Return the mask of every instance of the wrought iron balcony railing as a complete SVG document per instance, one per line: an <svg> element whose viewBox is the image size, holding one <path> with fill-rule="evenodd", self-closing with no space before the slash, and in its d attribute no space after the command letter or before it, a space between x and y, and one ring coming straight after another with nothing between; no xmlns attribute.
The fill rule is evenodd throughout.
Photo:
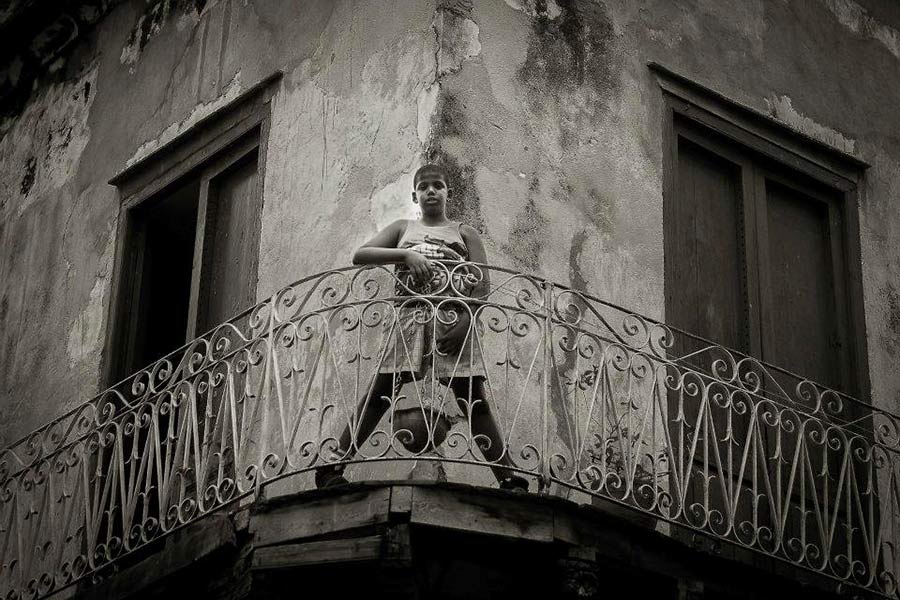
<svg viewBox="0 0 900 600"><path fill-rule="evenodd" d="M846 584L884 595L896 595L900 455L900 421L897 416L601 300L533 276L472 264L444 263L426 290L412 291L397 280L391 267L342 268L304 278L0 452L0 598L35 598L102 572L143 546L259 490L277 479L294 476L300 487L313 485L313 472L328 464L347 464L350 480L368 463L425 459L441 461L451 478L494 485L486 466L506 466L529 480L533 492L583 494L629 507L663 521L800 566ZM441 352L455 323L466 338L459 353ZM385 412L367 440L341 434L361 429ZM486 405L497 423L497 434L483 423ZM398 372L418 371L419 378L377 374L392 368ZM374 388L378 391L367 408L359 403ZM472 288L490 291L469 299Z"/></svg>

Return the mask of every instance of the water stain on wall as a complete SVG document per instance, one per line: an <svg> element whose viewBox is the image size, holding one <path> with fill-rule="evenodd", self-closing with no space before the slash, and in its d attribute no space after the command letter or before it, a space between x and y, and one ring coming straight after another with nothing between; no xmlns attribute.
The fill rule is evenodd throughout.
<svg viewBox="0 0 900 600"><path fill-rule="evenodd" d="M610 236L614 234L615 230L615 204L611 199L604 197L596 188L592 188L588 191L586 202L583 200L579 203L582 204L581 209L587 220L598 229L600 233L606 236ZM584 198L581 196L576 196L576 198Z"/></svg>
<svg viewBox="0 0 900 600"><path fill-rule="evenodd" d="M523 270L532 272L537 271L541 263L540 256L547 239L546 230L549 222L546 216L540 212L535 202L535 196L539 191L539 183L537 178L533 178L529 187L529 198L521 210L514 218L509 231L509 241L502 249Z"/></svg>
<svg viewBox="0 0 900 600"><path fill-rule="evenodd" d="M588 284L581 269L580 262L586 241L588 237L588 232L585 228L575 232L570 243L569 260L569 277L570 285L575 289L581 291L587 291Z"/></svg>
<svg viewBox="0 0 900 600"><path fill-rule="evenodd" d="M892 284L888 283L882 290L887 312L887 332L882 338L882 345L885 351L892 357L897 357L900 353L900 293L896 290Z"/></svg>
<svg viewBox="0 0 900 600"><path fill-rule="evenodd" d="M474 135L468 129L466 116L462 107L453 95L443 90L439 93L438 105L433 123L432 134L425 151L426 161L443 165L450 175L451 196L447 204L447 214L448 218L466 223L480 232L485 232L484 220L480 204L480 200L475 180L475 166L462 158L458 158L448 147L454 139L465 139Z"/></svg>
<svg viewBox="0 0 900 600"><path fill-rule="evenodd" d="M615 64L610 43L614 33L612 23L602 3L578 2L574 0L562 0L558 2L561 12L557 18L550 19L544 2L539 4L532 22L533 31L524 63L517 72L518 80L528 88L528 99L534 109L539 110L542 103L546 101L548 93L557 95L561 92L568 92L585 85L599 92L607 91L613 81L612 70Z"/></svg>
<svg viewBox="0 0 900 600"><path fill-rule="evenodd" d="M96 82L97 68L95 64L87 67L78 77L60 84L53 85L41 91L0 141L0 160L10 167L0 173L0 185L11 193L0 196L0 209L4 209L0 217L13 219L32 203L49 197L48 192L56 193L65 186L72 174L77 171L81 156L90 139L90 130L87 124L93 98L89 91L91 82ZM82 97L87 87L89 96Z"/></svg>
<svg viewBox="0 0 900 600"><path fill-rule="evenodd" d="M24 168L24 172L20 188L21 193L23 196L29 193L34 184L35 178L35 172L37 164L36 158L33 156L29 156L26 161Z"/></svg>
<svg viewBox="0 0 900 600"><path fill-rule="evenodd" d="M130 65L136 64L149 41L159 34L169 17L176 12L186 13L191 12L201 13L206 4L206 0L158 0L146 7L129 34L128 39L120 54L120 63Z"/></svg>

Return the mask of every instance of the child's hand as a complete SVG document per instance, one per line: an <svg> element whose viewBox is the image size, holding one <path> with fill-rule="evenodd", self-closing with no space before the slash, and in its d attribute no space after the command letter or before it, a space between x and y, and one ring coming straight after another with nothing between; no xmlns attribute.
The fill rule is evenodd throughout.
<svg viewBox="0 0 900 600"><path fill-rule="evenodd" d="M442 255L442 259L447 260L460 261L464 260L462 256L457 252L451 248L447 246L440 246L438 252Z"/></svg>
<svg viewBox="0 0 900 600"><path fill-rule="evenodd" d="M414 277L421 283L426 283L430 281L432 276L432 265L431 261L415 251L407 251L404 261L404 263Z"/></svg>

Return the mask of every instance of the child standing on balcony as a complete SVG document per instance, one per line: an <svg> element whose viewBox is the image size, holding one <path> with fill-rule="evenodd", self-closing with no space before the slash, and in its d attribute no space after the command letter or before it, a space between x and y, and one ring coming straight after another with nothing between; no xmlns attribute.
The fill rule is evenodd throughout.
<svg viewBox="0 0 900 600"><path fill-rule="evenodd" d="M354 436L349 423L339 438L337 452L344 460L352 458L359 446L366 441L389 406L388 398L392 398L405 382L429 376L449 387L463 412L470 415L472 439L487 442L478 444L489 462L502 489L527 490L527 481L506 468L513 466L497 423L486 400L484 366L469 310L462 301L410 302L396 310L381 364L367 395L361 399L356 412L358 419ZM448 174L442 166L427 164L414 174L412 201L420 206L421 215L418 220L398 220L384 228L355 252L353 262L358 265L397 264L397 295L429 294L437 273L450 273L450 281L444 281L437 294L487 298L490 286L486 271L473 287L460 268L444 271L432 260L467 261L486 264L484 244L475 228L447 219L446 204L451 194ZM316 470L316 486L323 487L346 483L341 465L326 465Z"/></svg>

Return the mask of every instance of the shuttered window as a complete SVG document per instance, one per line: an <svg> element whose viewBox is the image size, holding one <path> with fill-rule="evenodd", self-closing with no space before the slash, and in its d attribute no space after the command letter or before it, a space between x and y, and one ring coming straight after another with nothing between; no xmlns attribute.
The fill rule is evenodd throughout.
<svg viewBox="0 0 900 600"><path fill-rule="evenodd" d="M104 364L104 378L107 385L115 384L238 314L255 302L265 149L269 132L270 104L281 74L275 74L113 178L110 182L120 190L122 204L108 338ZM169 359L180 365L186 357Z"/></svg>
<svg viewBox="0 0 900 600"><path fill-rule="evenodd" d="M861 283L858 211L866 163L795 132L772 119L658 65L650 65L663 91L665 320L674 330L667 394L668 424L677 518L689 527L674 529L674 535L693 541L693 529L712 529L737 544L721 551L735 559L764 564L766 559L746 554L742 547L768 536L785 556L796 547L827 547L832 557L864 547L859 510L852 508L859 490L867 489L865 474L845 443L822 443L821 431L833 422L849 424L856 436L869 437L871 424L863 405L846 398L828 405L815 405L825 387L865 399L868 391L864 318ZM819 385L800 384L805 378Z"/></svg>
<svg viewBox="0 0 900 600"><path fill-rule="evenodd" d="M233 316L253 303L256 289L259 222L258 134L252 133L238 143L131 210L125 235L124 304L126 309L118 378L122 378L175 350L190 340Z"/></svg>
<svg viewBox="0 0 900 600"><path fill-rule="evenodd" d="M849 394L858 391L851 356L846 239L841 193L688 120L676 116L673 130L675 147L673 193L666 200L666 322L690 335L676 335L674 355L689 356L684 365L712 375L719 354L708 351L709 341L756 358L796 375L769 368L768 373L791 399L800 377ZM784 478L798 441L790 434L783 434L740 407L740 393L727 409L716 407L702 412L703 399L672 394L670 409L683 414L686 437L680 456L689 456L693 444L697 449L685 483L685 507L697 503L723 510L730 504L734 524L759 522L775 527L769 496L759 501L760 481ZM820 499L834 505L842 522L848 520L834 493L841 457L839 452L826 453L822 446L806 444L812 465L824 465L827 473L816 470L814 486ZM802 526L814 532L814 518L799 509L803 502L795 485L787 501L783 537L799 536ZM741 469L745 448L760 448L765 459ZM762 395L780 394L771 381L762 376ZM712 395L729 387L712 383L707 401L713 404ZM846 404L840 417L851 420L853 406ZM777 448L782 452L779 462L771 462ZM674 413L671 422L678 432L680 422ZM743 489L742 493L730 496L725 490ZM834 542L836 547L847 542L842 538Z"/></svg>
<svg viewBox="0 0 900 600"><path fill-rule="evenodd" d="M849 323L844 229L840 193L742 148L685 120L677 119L675 129L677 150L675 195L668 204L665 232L667 241L666 272L667 322L675 327L755 357L832 388L849 393L856 391L848 342ZM680 352L691 351L698 342L684 341Z"/></svg>

